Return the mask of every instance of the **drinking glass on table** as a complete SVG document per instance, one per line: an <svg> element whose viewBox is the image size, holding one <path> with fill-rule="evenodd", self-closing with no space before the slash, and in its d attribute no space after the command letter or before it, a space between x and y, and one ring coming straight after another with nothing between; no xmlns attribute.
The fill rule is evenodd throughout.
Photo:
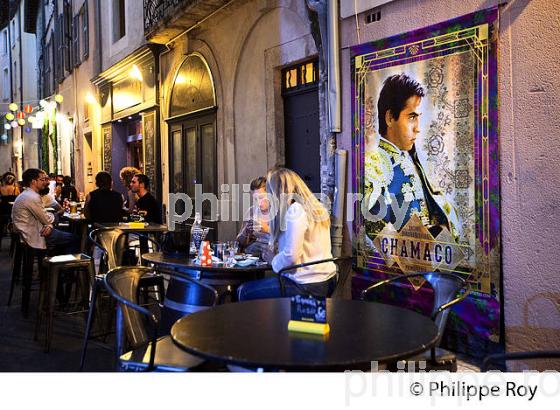
<svg viewBox="0 0 560 410"><path fill-rule="evenodd" d="M223 242L218 242L214 244L214 254L220 261L225 262L226 260L226 255L225 250L226 246Z"/></svg>
<svg viewBox="0 0 560 410"><path fill-rule="evenodd" d="M239 249L239 242L235 240L233 241L228 242L229 247L228 245L230 251L233 251L233 255L235 255L238 253Z"/></svg>

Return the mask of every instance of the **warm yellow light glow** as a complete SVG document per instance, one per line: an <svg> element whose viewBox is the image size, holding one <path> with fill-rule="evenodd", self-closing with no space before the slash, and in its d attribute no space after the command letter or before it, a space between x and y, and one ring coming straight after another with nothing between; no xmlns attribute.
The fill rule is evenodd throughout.
<svg viewBox="0 0 560 410"><path fill-rule="evenodd" d="M21 156L23 149L23 142L21 139L17 139L13 141L13 147L14 155L17 157L21 157Z"/></svg>
<svg viewBox="0 0 560 410"><path fill-rule="evenodd" d="M10 103L12 104L9 104L9 110L12 111L17 111L18 109L18 105L14 103Z"/></svg>
<svg viewBox="0 0 560 410"><path fill-rule="evenodd" d="M58 94L54 96L54 98L57 103L62 103L64 101L64 97L62 95Z"/></svg>
<svg viewBox="0 0 560 410"><path fill-rule="evenodd" d="M125 92L121 92L118 94L113 96L114 102L113 106L114 106L115 111L119 111L125 108L127 108L137 104L141 102L141 98L137 95L131 93Z"/></svg>
<svg viewBox="0 0 560 410"><path fill-rule="evenodd" d="M175 84L188 84L186 83L193 81L189 78L188 78L182 74L178 74L175 81Z"/></svg>
<svg viewBox="0 0 560 410"><path fill-rule="evenodd" d="M25 125L26 120L21 118L17 120L17 123L21 126Z"/></svg>
<svg viewBox="0 0 560 410"><path fill-rule="evenodd" d="M96 99L92 93L88 91L85 96L85 101L89 104L95 104L97 103Z"/></svg>
<svg viewBox="0 0 560 410"><path fill-rule="evenodd" d="M10 121L14 120L15 116L10 112L8 112L5 116L5 118L9 121Z"/></svg>
<svg viewBox="0 0 560 410"><path fill-rule="evenodd" d="M36 116L33 123L33 128L36 129L40 129L42 128L44 124L44 120L45 116L44 112L40 111L36 114Z"/></svg>
<svg viewBox="0 0 560 410"><path fill-rule="evenodd" d="M136 64L133 64L131 69L130 72L131 77L139 81L142 81L143 79L142 73Z"/></svg>
<svg viewBox="0 0 560 410"><path fill-rule="evenodd" d="M29 116L28 118L28 122L31 123L33 123L35 121L35 117L33 116Z"/></svg>

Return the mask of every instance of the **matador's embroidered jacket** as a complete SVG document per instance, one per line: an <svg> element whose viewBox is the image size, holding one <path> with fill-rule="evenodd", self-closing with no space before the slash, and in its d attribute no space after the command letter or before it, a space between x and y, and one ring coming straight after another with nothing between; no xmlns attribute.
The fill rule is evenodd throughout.
<svg viewBox="0 0 560 410"><path fill-rule="evenodd" d="M392 223L398 231L406 224L412 215L416 214L435 236L436 236L444 225L457 241L459 237L459 221L455 210L442 193L434 188L428 179L414 148L409 152L403 151L381 136L378 149L366 153L365 160L365 192L366 198L369 202L368 207L371 213L382 218L375 222L366 222L367 232L380 232L387 223ZM386 214L381 208L386 208Z"/></svg>

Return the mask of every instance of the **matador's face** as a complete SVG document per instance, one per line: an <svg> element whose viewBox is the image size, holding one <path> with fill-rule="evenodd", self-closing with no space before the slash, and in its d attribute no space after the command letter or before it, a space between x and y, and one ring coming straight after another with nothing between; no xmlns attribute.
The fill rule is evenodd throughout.
<svg viewBox="0 0 560 410"><path fill-rule="evenodd" d="M420 132L419 125L420 114L419 109L421 101L421 97L417 96L412 96L407 99L405 106L399 115L398 119L395 120L388 111L386 116L387 126L387 131L386 138L400 149L408 152L414 144L418 133Z"/></svg>

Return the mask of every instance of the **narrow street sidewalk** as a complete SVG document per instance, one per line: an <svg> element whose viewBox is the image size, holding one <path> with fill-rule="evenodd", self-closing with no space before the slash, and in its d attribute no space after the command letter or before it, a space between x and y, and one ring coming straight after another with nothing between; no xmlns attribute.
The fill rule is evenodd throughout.
<svg viewBox="0 0 560 410"><path fill-rule="evenodd" d="M8 254L10 238L3 238L0 251L0 372L74 372L79 371L79 364L85 325L85 314L76 314L72 315L60 314L55 315L53 336L50 353L43 353L44 331L43 325L38 341L34 341L33 337L38 297L38 283L34 282L31 302L29 318L25 319L20 312L21 302L21 285L17 283L11 306L7 306L11 280L12 262ZM87 372L113 371L113 337L109 337L106 344L96 340L90 341L85 369Z"/></svg>

